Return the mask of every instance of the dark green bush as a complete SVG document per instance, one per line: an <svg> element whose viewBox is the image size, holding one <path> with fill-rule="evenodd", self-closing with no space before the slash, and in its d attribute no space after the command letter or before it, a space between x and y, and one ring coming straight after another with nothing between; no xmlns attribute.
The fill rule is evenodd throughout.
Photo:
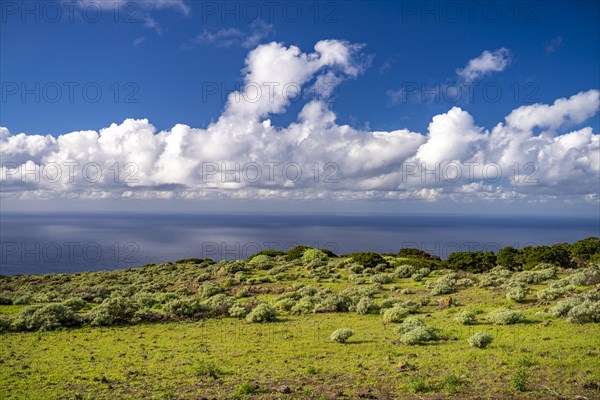
<svg viewBox="0 0 600 400"><path fill-rule="evenodd" d="M176 261L176 264L200 264L204 262L205 261L204 259L196 258L184 258L186 259L181 259Z"/></svg>
<svg viewBox="0 0 600 400"><path fill-rule="evenodd" d="M495 267L496 261L496 255L492 252L482 252L478 251L476 252L455 252L449 255L445 262L446 266L450 269L476 273L486 272Z"/></svg>
<svg viewBox="0 0 600 400"><path fill-rule="evenodd" d="M9 317L5 315L0 314L0 333L9 330L12 323L12 319Z"/></svg>
<svg viewBox="0 0 600 400"><path fill-rule="evenodd" d="M285 252L278 250L263 250L251 255L248 259L248 260L252 260L255 257L261 255L265 255L270 257L274 257L283 255L287 254Z"/></svg>
<svg viewBox="0 0 600 400"><path fill-rule="evenodd" d="M378 264L382 264L389 265L385 259L380 255L374 252L357 252L350 255L356 264L359 264L366 268L375 268Z"/></svg>
<svg viewBox="0 0 600 400"><path fill-rule="evenodd" d="M570 248L571 253L585 260L589 260L596 256L600 255L600 238L596 237L590 237L578 241L572 244Z"/></svg>
<svg viewBox="0 0 600 400"><path fill-rule="evenodd" d="M312 247L300 245L293 248L288 251L285 258L286 261L292 261L298 259L300 259L303 255L305 250L310 248Z"/></svg>
<svg viewBox="0 0 600 400"><path fill-rule="evenodd" d="M326 254L329 258L338 258L338 257L334 252L330 250L325 248L322 248L318 250L320 250Z"/></svg>
<svg viewBox="0 0 600 400"><path fill-rule="evenodd" d="M398 252L398 257L413 258L420 258L430 260L439 260L441 259L437 256L432 255L424 251L417 248L401 248Z"/></svg>

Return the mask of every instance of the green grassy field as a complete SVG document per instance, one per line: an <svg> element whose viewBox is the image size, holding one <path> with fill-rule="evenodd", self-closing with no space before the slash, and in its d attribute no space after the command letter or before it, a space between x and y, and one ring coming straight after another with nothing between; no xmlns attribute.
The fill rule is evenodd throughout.
<svg viewBox="0 0 600 400"><path fill-rule="evenodd" d="M464 281L449 294L433 294L432 284L451 273L443 270L433 271L418 280L391 275L391 283L370 283L369 270L364 282L350 275L351 262L335 258L320 264L318 277L306 263L287 263L279 256L270 267L279 270L249 269L243 280L229 281L234 274L222 272L224 264L169 264L125 271L59 276L3 278L0 282L0 293L16 295L31 294L43 292L45 300L65 287L87 290L96 283L108 285L123 296L126 286L148 291L150 284L157 284L156 293L179 293L186 286L185 295L202 298L203 286L210 282L223 287L223 293L241 303L264 300L278 310L275 322L249 323L243 318L231 318L227 313L177 318L164 318L168 306L156 303L151 309L164 317L156 322L140 321L130 324L89 325L85 319L103 300L87 300L92 310L80 310L80 326L50 330L18 332L7 328L0 336L0 398L7 399L300 399L304 398L331 399L444 399L448 398L497 399L591 399L600 398L600 323L575 323L552 313L552 307L565 298L600 291L596 285L574 285L570 292L550 301L541 301L536 294L555 282L566 282L577 273L594 273L598 269L560 270L550 279L525 285L530 292L520 303L505 298L507 284L524 273L505 273L505 283L482 288L485 274L461 274ZM346 312L294 312L281 309L282 295L302 291L300 284L314 286L315 292L338 293L350 289L370 289L368 297L375 303L372 310L359 313L354 305ZM403 344L394 328L400 323L384 323L379 309L386 303L421 304L410 312L436 331L436 339L415 345ZM524 321L511 325L492 324L487 315L501 306L526 313ZM487 348L472 348L466 340L479 330L491 334L493 341ZM344 345L330 340L329 335L337 328L351 328L355 333ZM2 305L0 312L14 320L27 305ZM471 310L476 316L475 325L463 325L455 320L457 313ZM257 284L262 276L272 276L283 270L287 277ZM211 276L189 288L192 277L209 271ZM387 257L390 271L406 261ZM452 296L450 305L442 306Z"/></svg>

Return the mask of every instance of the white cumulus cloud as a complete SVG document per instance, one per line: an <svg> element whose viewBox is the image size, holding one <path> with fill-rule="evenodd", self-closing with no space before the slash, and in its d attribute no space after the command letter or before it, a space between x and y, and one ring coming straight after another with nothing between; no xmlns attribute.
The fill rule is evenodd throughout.
<svg viewBox="0 0 600 400"><path fill-rule="evenodd" d="M471 59L465 67L456 71L459 76L467 82L471 82L487 74L494 72L501 72L511 63L511 54L509 50L505 48L501 48L490 52L488 49L481 53L478 57Z"/></svg>
<svg viewBox="0 0 600 400"><path fill-rule="evenodd" d="M592 90L578 93L550 104L535 104L516 108L491 130L480 127L468 112L456 107L433 117L425 133L406 130L373 131L340 124L327 103L318 96L304 104L295 121L286 126L273 126L269 116L287 111L290 101L283 89L292 83L303 89L330 79L335 85L358 76L364 68L359 54L362 46L336 40L317 42L312 52L274 42L261 45L249 52L244 70L244 82L263 93L251 102L239 92L230 93L221 117L205 128L195 128L180 124L160 132L146 119L129 119L97 131L78 131L55 136L13 134L6 128L0 128L0 144L2 196L17 198L79 197L83 199L113 197L202 199L206 198L263 199L281 198L300 199L405 199L467 201L494 199L539 199L545 197L598 203L600 164L599 135L589 127L578 126L596 115L600 107L600 91Z"/></svg>

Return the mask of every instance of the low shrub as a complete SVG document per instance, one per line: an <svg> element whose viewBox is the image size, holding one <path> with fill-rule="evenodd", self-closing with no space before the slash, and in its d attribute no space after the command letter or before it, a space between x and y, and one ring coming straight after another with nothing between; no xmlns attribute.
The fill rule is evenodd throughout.
<svg viewBox="0 0 600 400"><path fill-rule="evenodd" d="M248 315L251 310L251 306L249 305L238 302L235 302L229 309L229 314L231 317L238 318L244 318Z"/></svg>
<svg viewBox="0 0 600 400"><path fill-rule="evenodd" d="M5 315L1 315L0 313L0 332L8 331L12 323L12 319L9 317Z"/></svg>
<svg viewBox="0 0 600 400"><path fill-rule="evenodd" d="M378 274L372 275L370 278L371 283L375 283L384 284L391 283L395 277L391 274L384 273L380 273Z"/></svg>
<svg viewBox="0 0 600 400"><path fill-rule="evenodd" d="M263 250L251 255L248 259L249 261L258 256L264 255L270 257L274 257L283 255L287 254L285 252L278 250Z"/></svg>
<svg viewBox="0 0 600 400"><path fill-rule="evenodd" d="M436 336L435 331L431 328L424 326L420 326L408 331L400 336L400 342L404 344L410 345L421 344L430 341L435 340Z"/></svg>
<svg viewBox="0 0 600 400"><path fill-rule="evenodd" d="M528 376L525 370L521 368L516 371L511 380L511 386L514 391L520 392L524 392L528 389L526 388L527 384Z"/></svg>
<svg viewBox="0 0 600 400"><path fill-rule="evenodd" d="M17 330L48 331L56 329L65 326L73 326L79 324L80 320L79 316L71 309L61 304L48 304L50 305L29 307L21 311L15 318L13 322L13 327Z"/></svg>
<svg viewBox="0 0 600 400"><path fill-rule="evenodd" d="M184 318L198 316L203 315L207 315L210 310L208 306L201 304L198 298L191 296L172 300L163 306L163 311L169 316L177 318Z"/></svg>
<svg viewBox="0 0 600 400"><path fill-rule="evenodd" d="M437 295L450 294L456 292L455 288L451 286L445 282L437 282L439 283L435 284L431 290L431 294L433 295Z"/></svg>
<svg viewBox="0 0 600 400"><path fill-rule="evenodd" d="M134 314L137 310L137 305L131 299L120 296L107 298L99 305L91 310L85 315L85 319L89 321L91 325L111 325L115 323L125 323L129 322Z"/></svg>
<svg viewBox="0 0 600 400"><path fill-rule="evenodd" d="M411 275L411 279L416 282L419 282L423 280L424 276L423 274L417 272Z"/></svg>
<svg viewBox="0 0 600 400"><path fill-rule="evenodd" d="M426 326L424 322L420 319L416 317L407 317L402 324L395 329L396 332L401 335L419 327L424 327Z"/></svg>
<svg viewBox="0 0 600 400"><path fill-rule="evenodd" d="M248 265L261 269L270 269L272 265L273 261L271 257L267 256L268 255L261 254L251 259L248 263Z"/></svg>
<svg viewBox="0 0 600 400"><path fill-rule="evenodd" d="M286 254L285 260L288 261L292 261L298 259L300 259L303 255L305 250L310 249L310 248L311 247L299 245L301 246L296 246L288 251Z"/></svg>
<svg viewBox="0 0 600 400"><path fill-rule="evenodd" d="M464 325L472 325L476 323L476 315L473 313L468 311L464 311L457 314L454 319L458 322Z"/></svg>
<svg viewBox="0 0 600 400"><path fill-rule="evenodd" d="M527 291L528 290L522 287L518 286L509 290L506 294L506 298L513 301L518 302L520 303L525 301L527 296Z"/></svg>
<svg viewBox="0 0 600 400"><path fill-rule="evenodd" d="M338 294L329 294L315 307L314 312L320 313L337 312L347 312L349 309L351 301L348 297Z"/></svg>
<svg viewBox="0 0 600 400"><path fill-rule="evenodd" d="M201 377L205 377L207 376L216 379L224 374L222 370L215 364L211 362L201 360L196 363L193 369L194 375Z"/></svg>
<svg viewBox="0 0 600 400"><path fill-rule="evenodd" d="M380 308L382 311L383 313L383 310L391 308L398 304L398 303L402 301L398 298L384 298L380 304Z"/></svg>
<svg viewBox="0 0 600 400"><path fill-rule="evenodd" d="M488 320L494 324L499 325L509 325L514 324L525 321L525 314L521 311L515 311L505 308L500 308L491 312L488 316Z"/></svg>
<svg viewBox="0 0 600 400"><path fill-rule="evenodd" d="M484 348L488 345L493 342L493 337L489 334L485 332L478 332L468 338L468 342L470 346L480 348Z"/></svg>
<svg viewBox="0 0 600 400"><path fill-rule="evenodd" d="M600 283L600 263L591 267L582 269L568 277L569 282L574 285L579 286L586 286L595 285Z"/></svg>
<svg viewBox="0 0 600 400"><path fill-rule="evenodd" d="M139 308L133 315L130 321L131 323L136 324L143 322L156 322L162 320L164 317L164 315L156 311L149 308Z"/></svg>
<svg viewBox="0 0 600 400"><path fill-rule="evenodd" d="M255 394L259 392L258 387L250 383L246 382L238 386L238 387L234 396L234 400L240 399L246 399L245 395L250 395Z"/></svg>
<svg viewBox="0 0 600 400"><path fill-rule="evenodd" d="M311 262L317 260L324 261L328 259L328 258L327 254L322 251L322 250L310 248L311 249L306 249L303 253L302 257L302 261L305 263Z"/></svg>
<svg viewBox="0 0 600 400"><path fill-rule="evenodd" d="M212 283L205 283L198 289L198 293L202 298L207 299L213 296L222 292L223 290L221 287Z"/></svg>
<svg viewBox="0 0 600 400"><path fill-rule="evenodd" d="M570 309L567 315L568 322L577 323L600 322L600 301L585 300L580 304L575 306Z"/></svg>
<svg viewBox="0 0 600 400"><path fill-rule="evenodd" d="M377 306L373 299L369 297L364 297L359 300L359 301L356 306L356 312L359 314L363 315L371 313L377 311Z"/></svg>
<svg viewBox="0 0 600 400"><path fill-rule="evenodd" d="M87 302L80 298L72 298L62 302L62 305L68 308L74 312L76 312L89 308L89 306Z"/></svg>
<svg viewBox="0 0 600 400"><path fill-rule="evenodd" d="M346 343L349 338L355 334L355 333L352 329L346 328L340 328L331 333L330 337L329 337L331 341L334 341L342 344Z"/></svg>
<svg viewBox="0 0 600 400"><path fill-rule="evenodd" d="M580 304L584 302L583 297L579 296L575 296L559 301L554 307L550 308L550 313L557 317L564 317L568 314L571 309Z"/></svg>
<svg viewBox="0 0 600 400"><path fill-rule="evenodd" d="M549 284L547 288L537 292L536 294L539 300L544 301L549 301L554 300L567 294L572 292L576 289L574 285L570 284L569 280L562 280Z"/></svg>
<svg viewBox="0 0 600 400"><path fill-rule="evenodd" d="M276 320L277 315L274 309L269 305L265 303L261 303L254 308L246 317L247 322L257 323L270 322Z"/></svg>
<svg viewBox="0 0 600 400"><path fill-rule="evenodd" d="M395 273L398 278L408 278L415 274L417 270L417 268L411 265L405 264L403 264L396 268Z"/></svg>
<svg viewBox="0 0 600 400"><path fill-rule="evenodd" d="M0 296L0 305L11 305L13 304L13 300L9 297L4 296Z"/></svg>
<svg viewBox="0 0 600 400"><path fill-rule="evenodd" d="M383 321L386 323L396 323L400 322L409 315L409 310L403 307L399 306L394 306L394 307L387 309L383 312Z"/></svg>
<svg viewBox="0 0 600 400"><path fill-rule="evenodd" d="M364 271L364 267L361 265L356 264L352 264L348 269L349 272L353 274L360 274Z"/></svg>
<svg viewBox="0 0 600 400"><path fill-rule="evenodd" d="M315 308L319 302L318 298L315 296L304 296L298 301L297 301L290 310L296 313L301 313L305 314L313 312Z"/></svg>
<svg viewBox="0 0 600 400"><path fill-rule="evenodd" d="M400 303L401 306L409 310L410 313L417 313L419 309L421 306L421 300L424 301L426 300L419 299L419 303L416 302L412 300L405 300Z"/></svg>
<svg viewBox="0 0 600 400"><path fill-rule="evenodd" d="M277 300L274 305L275 307L276 308L282 311L290 311L297 305L297 301L289 298L282 298L284 299Z"/></svg>
<svg viewBox="0 0 600 400"><path fill-rule="evenodd" d="M417 299L419 307L420 306L426 306L431 303L431 299L429 297L425 296L422 296Z"/></svg>
<svg viewBox="0 0 600 400"><path fill-rule="evenodd" d="M552 265L548 264L539 264L532 270L527 271L523 271L515 275L514 279L521 282L529 284L538 284L556 277L556 267Z"/></svg>
<svg viewBox="0 0 600 400"><path fill-rule="evenodd" d="M457 273L450 273L443 276L434 282L427 282L427 286L431 291L432 295L438 295L449 294L453 293L457 290L458 286L458 280L460 279L460 275Z"/></svg>
<svg viewBox="0 0 600 400"><path fill-rule="evenodd" d="M177 297L178 296L174 293L170 292L161 292L156 295L155 298L158 302L160 304L165 304L172 300L176 299Z"/></svg>
<svg viewBox="0 0 600 400"><path fill-rule="evenodd" d="M214 315L222 315L227 314L236 300L232 297L223 293L215 295L204 301L204 305L210 308Z"/></svg>
<svg viewBox="0 0 600 400"><path fill-rule="evenodd" d="M27 305L32 303L33 301L33 296L29 294L24 294L13 299L13 304L16 305Z"/></svg>
<svg viewBox="0 0 600 400"><path fill-rule="evenodd" d="M512 271L504 267L499 266L494 268L487 273L479 275L479 281L477 286L482 288L495 287L499 287L505 284L512 275Z"/></svg>
<svg viewBox="0 0 600 400"><path fill-rule="evenodd" d="M159 302L156 297L153 293L145 292L139 292L134 295L134 299L140 307L147 308L151 308L155 305L159 303Z"/></svg>

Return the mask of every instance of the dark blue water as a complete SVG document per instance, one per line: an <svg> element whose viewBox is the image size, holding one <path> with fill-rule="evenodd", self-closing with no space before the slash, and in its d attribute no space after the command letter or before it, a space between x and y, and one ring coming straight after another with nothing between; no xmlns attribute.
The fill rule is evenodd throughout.
<svg viewBox="0 0 600 400"><path fill-rule="evenodd" d="M340 254L366 250L381 252L396 252L403 247L416 247L444 257L455 251L486 250L496 251L503 246L509 245L519 248L526 246L575 241L590 236L600 236L600 224L597 218L569 217L505 217L365 215L266 215L246 214L240 215L128 214L0 214L0 275L62 273L116 269L175 260L188 257L211 258L215 260L245 258L260 250L269 249L286 250L299 244L330 249Z"/></svg>

